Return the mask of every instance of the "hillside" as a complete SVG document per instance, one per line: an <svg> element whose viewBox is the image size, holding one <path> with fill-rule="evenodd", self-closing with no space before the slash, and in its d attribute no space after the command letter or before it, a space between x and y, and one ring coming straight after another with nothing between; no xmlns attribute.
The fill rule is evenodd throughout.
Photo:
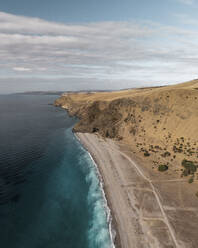
<svg viewBox="0 0 198 248"><path fill-rule="evenodd" d="M186 175L190 181L197 180L195 176L197 167L196 161L198 161L198 79L187 83L170 86L151 88L147 88L128 90L113 92L79 93L73 93L63 94L60 98L56 100L55 105L67 109L70 114L78 116L80 120L74 128L74 132L80 132L97 133L103 137L117 140L121 143L127 144L136 155L147 161L148 168L155 171L169 169L163 174L170 174L179 177Z"/></svg>

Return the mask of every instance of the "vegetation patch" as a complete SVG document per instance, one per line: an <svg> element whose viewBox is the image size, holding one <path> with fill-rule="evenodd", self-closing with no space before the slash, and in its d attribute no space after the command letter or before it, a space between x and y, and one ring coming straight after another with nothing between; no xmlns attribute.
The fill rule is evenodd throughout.
<svg viewBox="0 0 198 248"><path fill-rule="evenodd" d="M171 156L171 153L167 151L164 153L160 155L163 157L167 157Z"/></svg>
<svg viewBox="0 0 198 248"><path fill-rule="evenodd" d="M182 176L194 175L194 174L197 170L197 164L196 166L195 162L188 160L184 159L182 162L182 166L184 167L184 172L183 170Z"/></svg>
<svg viewBox="0 0 198 248"><path fill-rule="evenodd" d="M182 147L180 146L181 147L176 147L174 144L173 149L173 151L176 153L182 153L183 151Z"/></svg>
<svg viewBox="0 0 198 248"><path fill-rule="evenodd" d="M144 153L145 158L146 157L150 156L150 153L146 150Z"/></svg>
<svg viewBox="0 0 198 248"><path fill-rule="evenodd" d="M158 166L158 170L161 172L163 172L168 170L168 165L162 164L161 164Z"/></svg>
<svg viewBox="0 0 198 248"><path fill-rule="evenodd" d="M92 132L94 133L99 131L99 129L95 127L93 127Z"/></svg>
<svg viewBox="0 0 198 248"><path fill-rule="evenodd" d="M189 183L193 183L194 179L193 175L192 177L190 177L188 181Z"/></svg>

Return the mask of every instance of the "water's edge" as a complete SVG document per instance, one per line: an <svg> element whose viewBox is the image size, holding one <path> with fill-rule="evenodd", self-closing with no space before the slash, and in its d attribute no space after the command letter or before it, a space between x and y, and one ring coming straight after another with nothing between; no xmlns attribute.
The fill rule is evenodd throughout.
<svg viewBox="0 0 198 248"><path fill-rule="evenodd" d="M91 154L88 150L83 144L78 136L78 135L73 132L73 133L75 137L81 145L86 152L87 152L90 158L91 159L95 169L96 175L99 181L100 187L105 205L104 207L105 209L108 226L111 242L111 248L116 248L115 243L116 235L116 231L114 227L113 229L113 218L112 216L110 206L109 208L107 197L104 188L104 182L101 174L99 170L98 166L96 162L93 158Z"/></svg>

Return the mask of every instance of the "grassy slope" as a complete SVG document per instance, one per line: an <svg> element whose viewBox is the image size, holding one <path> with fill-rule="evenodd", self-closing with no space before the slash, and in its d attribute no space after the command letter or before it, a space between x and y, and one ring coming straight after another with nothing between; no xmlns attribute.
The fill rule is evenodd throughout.
<svg viewBox="0 0 198 248"><path fill-rule="evenodd" d="M183 159L196 160L198 155L198 80L176 85L156 88L151 88L128 90L113 92L66 94L56 101L56 105L59 105L69 110L70 114L79 116L81 120L75 127L75 131L86 132L96 132L105 137L116 139L129 145L134 152L139 154L144 157L145 150L150 155L147 160L153 169L157 169L159 164L168 164L170 171L177 171L181 176L181 162Z"/></svg>

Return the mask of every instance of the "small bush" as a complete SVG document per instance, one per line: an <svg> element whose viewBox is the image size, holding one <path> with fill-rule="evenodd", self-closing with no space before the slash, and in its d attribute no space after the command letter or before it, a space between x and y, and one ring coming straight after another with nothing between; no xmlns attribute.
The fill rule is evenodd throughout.
<svg viewBox="0 0 198 248"><path fill-rule="evenodd" d="M94 133L99 131L99 129L95 127L93 127L92 132Z"/></svg>
<svg viewBox="0 0 198 248"><path fill-rule="evenodd" d="M158 170L161 172L167 171L168 170L168 166L164 164L162 164L158 166Z"/></svg>
<svg viewBox="0 0 198 248"><path fill-rule="evenodd" d="M160 155L163 157L167 157L171 156L171 153L167 151L164 153Z"/></svg>
<svg viewBox="0 0 198 248"><path fill-rule="evenodd" d="M150 154L147 150L146 152L145 150L144 155L146 157L150 156Z"/></svg>
<svg viewBox="0 0 198 248"><path fill-rule="evenodd" d="M105 136L108 138L110 135L109 136L109 132L110 131L106 130Z"/></svg>
<svg viewBox="0 0 198 248"><path fill-rule="evenodd" d="M192 176L191 178L189 178L188 182L191 183L193 183L194 179Z"/></svg>
<svg viewBox="0 0 198 248"><path fill-rule="evenodd" d="M190 161L185 159L182 161L182 165L184 168L183 175L186 176L190 175L194 175L194 174L197 170L197 166L195 165L193 161Z"/></svg>

